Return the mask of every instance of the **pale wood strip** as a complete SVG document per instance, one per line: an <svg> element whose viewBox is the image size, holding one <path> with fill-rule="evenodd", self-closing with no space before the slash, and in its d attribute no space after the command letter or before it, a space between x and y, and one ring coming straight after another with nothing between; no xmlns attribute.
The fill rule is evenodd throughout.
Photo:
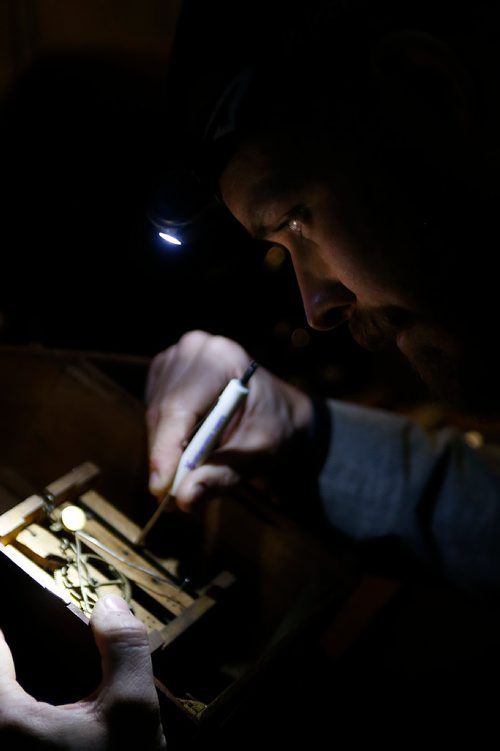
<svg viewBox="0 0 500 751"><path fill-rule="evenodd" d="M34 494L0 516L0 542L5 545L12 541L23 527L36 520L43 511L47 500L40 494ZM54 497L55 502L63 500L65 496L76 493L90 483L99 473L97 466L91 462L85 462L72 470L49 485L46 490Z"/></svg>
<svg viewBox="0 0 500 751"><path fill-rule="evenodd" d="M22 528L38 517L43 511L45 500L37 495L33 495L23 501L3 514L0 518L0 542L5 545L11 542Z"/></svg>
<svg viewBox="0 0 500 751"><path fill-rule="evenodd" d="M8 547L16 552L11 558L39 583L48 588L67 603L76 603L64 587L60 586L54 578L43 567L43 559L49 556L61 556L61 550L58 538L48 530L36 524L32 524L19 534L14 545ZM132 597L129 604L136 617L144 623L149 631L156 631L163 628L165 623L156 617L145 608L135 599ZM109 579L89 562L87 566L89 573L96 582L104 585ZM119 585L110 585L105 587L106 594L122 594ZM75 569L70 582L76 586L80 583ZM30 559L30 555L34 557Z"/></svg>
<svg viewBox="0 0 500 751"><path fill-rule="evenodd" d="M81 499L87 507L102 518L107 520L109 524L134 545L141 531L139 526L112 504L97 492L92 489L82 494ZM171 557L159 557L150 553L149 554L152 558L169 573L173 576L177 576L178 563L178 559Z"/></svg>
<svg viewBox="0 0 500 751"><path fill-rule="evenodd" d="M143 567L157 574L151 563L135 552L132 547L119 540L111 533L96 519L88 519L82 535L82 541L90 548L94 550L107 561L118 568L128 577L144 589L149 595L175 615L179 614L193 602L193 597L181 590L175 585L167 581L154 580L152 576L127 565L126 561ZM124 561L119 561L112 555L108 553L83 535L89 535L117 554ZM158 577L162 576L162 572L158 570ZM167 576L167 572L163 572L163 576Z"/></svg>

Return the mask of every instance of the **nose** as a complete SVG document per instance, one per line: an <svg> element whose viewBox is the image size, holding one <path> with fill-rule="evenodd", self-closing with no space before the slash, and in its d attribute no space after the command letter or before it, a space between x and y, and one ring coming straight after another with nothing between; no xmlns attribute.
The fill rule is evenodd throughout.
<svg viewBox="0 0 500 751"><path fill-rule="evenodd" d="M313 257L312 262L305 263L300 260L297 255L292 255L292 260L308 324L311 328L321 331L327 331L333 329L349 318L356 301L355 295L336 277L332 276L332 269L325 269L320 262L316 264Z"/></svg>

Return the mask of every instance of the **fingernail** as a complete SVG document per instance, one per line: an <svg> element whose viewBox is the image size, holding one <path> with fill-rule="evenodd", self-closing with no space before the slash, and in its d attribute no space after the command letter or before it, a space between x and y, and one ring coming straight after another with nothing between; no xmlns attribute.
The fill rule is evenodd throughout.
<svg viewBox="0 0 500 751"><path fill-rule="evenodd" d="M116 595L106 595L99 600L102 604L105 609L110 612L130 612L130 608L124 599Z"/></svg>
<svg viewBox="0 0 500 751"><path fill-rule="evenodd" d="M149 488L152 493L156 493L162 490L165 484L162 476L157 471L153 471L150 476L149 483Z"/></svg>

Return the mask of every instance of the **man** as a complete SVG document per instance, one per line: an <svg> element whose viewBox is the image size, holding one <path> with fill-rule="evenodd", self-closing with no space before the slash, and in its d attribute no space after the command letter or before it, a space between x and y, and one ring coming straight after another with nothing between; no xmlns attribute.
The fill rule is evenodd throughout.
<svg viewBox="0 0 500 751"><path fill-rule="evenodd" d="M189 512L224 489L268 472L285 474L288 488L298 487L301 519L319 521L372 551L388 541L384 554L413 567L466 597L447 626L439 607L430 619L443 644L455 644L454 661L443 647L430 668L420 612L413 609L415 626L389 630L389 641L357 671L349 664L326 712L327 737L335 738L345 717L348 736L385 742L395 729L399 748L407 746L410 732L454 737L472 729L474 744L494 731L498 696L490 687L498 671L498 609L500 589L500 455L494 440L500 414L500 364L495 351L499 318L496 266L500 107L500 59L496 37L500 19L497 3L387 2L333 2L315 18L295 19L300 31L270 45L260 62L235 76L209 119L195 171L253 238L285 247L291 257L308 322L317 331L347 325L357 342L368 349L395 347L437 399L472 419L486 438L481 448L472 448L460 430L450 427L429 434L408 418L331 399L320 402L272 375L262 362L252 378L248 401L207 462L188 473L176 493L177 508ZM147 393L152 492L160 497L169 487L185 441L230 378L241 376L255 355L227 338L193 330L157 357L150 373ZM412 634L399 656L390 647L404 642ZM404 676L404 662L413 664L413 677Z"/></svg>
<svg viewBox="0 0 500 751"><path fill-rule="evenodd" d="M433 391L483 419L499 415L499 366L494 355L498 317L494 257L498 195L498 82L500 59L496 48L494 3L426 3L339 2L309 26L299 22L301 34L275 46L248 79L243 73L214 117L206 135L200 174L212 181L229 211L257 238L283 245L290 252L310 326L326 330L345 321L358 341L369 348L396 344ZM415 556L447 578L480 594L497 596L500 580L500 487L494 458L469 448L458 431L448 430L430 437L408 419L331 400L322 404L269 373L263 365L255 372L246 406L207 463L189 473L178 490L177 507L190 510L202 499L285 461L289 474L318 488L320 508L327 522L358 541L394 536ZM160 496L169 486L187 436L230 377L241 377L251 358L235 341L194 330L157 357L150 374L148 389L152 493ZM70 748L105 748L110 737L103 728L113 713L108 705L129 682L143 690L154 719L153 686L143 638L137 635L136 661L128 658L128 649L105 651L105 683L96 697L65 709L36 705L15 686L5 644L0 719L33 738ZM128 614L120 613L107 622L112 637L117 618L132 645L138 632ZM99 635L101 609L92 618Z"/></svg>
<svg viewBox="0 0 500 751"><path fill-rule="evenodd" d="M494 36L498 14L494 2L457 6L444 1L436 3L333 3L300 22L299 34L286 34L251 71L245 70L228 88L205 133L198 173L208 186L212 180L223 203L254 238L283 246L290 254L310 327L325 331L346 323L357 341L369 349L396 346L435 395L488 426L500 413L500 368L494 345L499 320L494 256L497 239L499 101L497 96L500 62ZM177 491L177 507L187 511L203 498L284 460L291 485L309 473L311 489L316 482L324 521L357 541L396 538L405 551L439 576L477 595L495 599L500 591L500 466L491 445L480 451L470 448L458 430L447 429L430 436L408 419L335 401L319 404L261 368L255 373L245 409L207 463L190 473ZM242 374L251 358L235 342L192 331L158 357L150 374L148 398L153 493L161 495L170 483L183 441L229 379Z"/></svg>

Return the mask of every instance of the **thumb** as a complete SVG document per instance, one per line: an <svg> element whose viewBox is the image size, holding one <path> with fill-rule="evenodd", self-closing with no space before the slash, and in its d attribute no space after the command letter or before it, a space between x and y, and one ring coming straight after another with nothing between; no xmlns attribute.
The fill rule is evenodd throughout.
<svg viewBox="0 0 500 751"><path fill-rule="evenodd" d="M124 599L115 595L109 595L97 601L93 611L90 622L101 657L103 679L94 699L106 718L111 748L126 747L134 733L140 728L144 749L165 749L166 745L161 723L159 702L154 681L147 629L132 613Z"/></svg>
<svg viewBox="0 0 500 751"><path fill-rule="evenodd" d="M103 678L101 684L93 698L106 723L109 748L127 748L139 727L142 740L141 748L156 751L164 751L166 743L161 724L159 700L154 681L147 629L131 612L125 600L115 595L109 595L96 602L90 621L96 642L101 655Z"/></svg>
<svg viewBox="0 0 500 751"><path fill-rule="evenodd" d="M106 697L100 696L111 704L119 701L143 703L147 700L156 704L157 698L154 682L149 643L146 627L132 613L125 600L115 595L109 595L98 600L93 611L90 622L101 657L103 677L99 693L106 692Z"/></svg>

